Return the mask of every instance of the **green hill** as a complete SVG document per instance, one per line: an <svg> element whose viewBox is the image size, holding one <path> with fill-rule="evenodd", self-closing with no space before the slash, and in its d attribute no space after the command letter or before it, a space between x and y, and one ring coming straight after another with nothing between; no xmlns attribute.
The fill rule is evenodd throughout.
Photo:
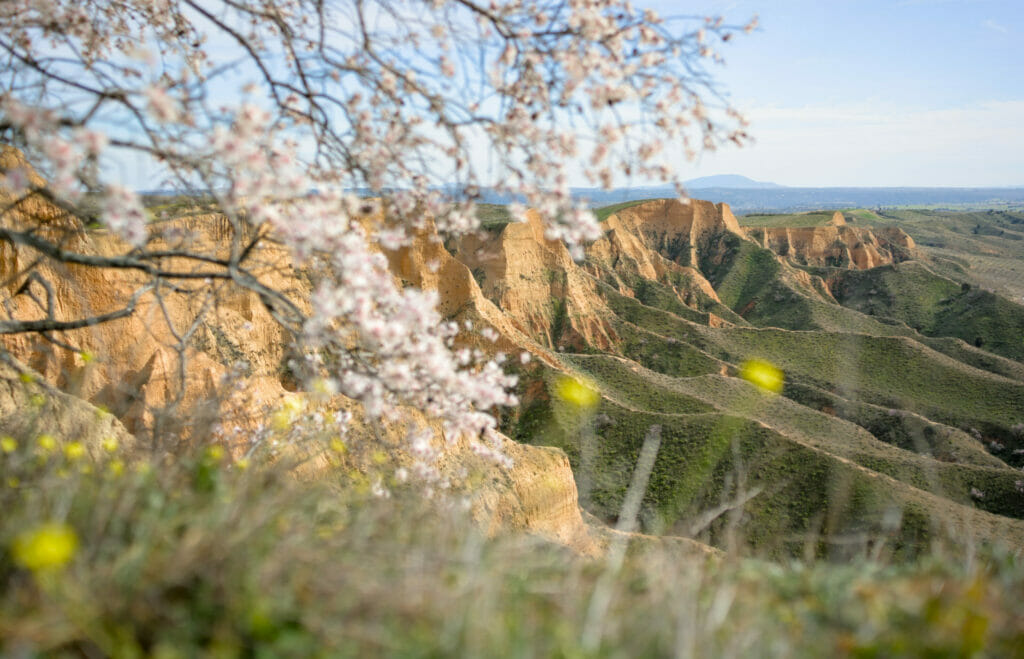
<svg viewBox="0 0 1024 659"><path fill-rule="evenodd" d="M926 552L936 543L958 545L964 534L986 543L1024 543L1024 488L1018 467L1024 464L1024 344L1024 307L948 274L929 257L867 269L799 266L724 228L711 236L705 233L697 267L712 285L719 299L687 297L673 282L607 271L608 265L582 264L609 313L605 320L618 338L612 347L583 354L558 353L559 366L545 368L524 379L523 391L533 386L526 408L508 419L505 430L522 441L562 447L571 458L585 508L606 521L615 521L648 427L662 426L662 444L643 503L642 523L648 533L693 535L723 548L739 541L751 551L773 556L804 555L850 556L882 543L895 557ZM556 389L563 372L596 384L602 395L597 410L581 411L560 400ZM785 373L781 395L767 394L737 376L746 361L766 360ZM766 226L821 226L833 218L831 213L742 218ZM868 211L847 211L847 221L884 226L887 218ZM609 208L603 217L629 209L643 213L642 203Z"/></svg>

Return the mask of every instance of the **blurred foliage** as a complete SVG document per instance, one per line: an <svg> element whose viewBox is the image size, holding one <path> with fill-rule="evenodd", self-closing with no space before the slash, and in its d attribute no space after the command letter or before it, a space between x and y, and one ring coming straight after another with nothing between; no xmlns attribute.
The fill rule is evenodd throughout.
<svg viewBox="0 0 1024 659"><path fill-rule="evenodd" d="M301 483L287 474L287 465L253 464L241 471L215 448L173 460L128 459L113 453L97 462L39 449L37 441L25 439L0 457L7 480L0 491L0 652L3 656L332 656L343 655L462 656L584 656L579 639L593 591L606 566L601 559L584 558L539 540L521 537L483 538L456 502L424 502L414 486L385 501L356 492L340 473ZM964 563L935 556L899 567L861 561L848 565L685 559L659 544L630 554L615 583L596 656L960 656L1020 656L1024 648L1024 570L1017 555L986 553ZM45 551L61 569L38 571L24 552Z"/></svg>

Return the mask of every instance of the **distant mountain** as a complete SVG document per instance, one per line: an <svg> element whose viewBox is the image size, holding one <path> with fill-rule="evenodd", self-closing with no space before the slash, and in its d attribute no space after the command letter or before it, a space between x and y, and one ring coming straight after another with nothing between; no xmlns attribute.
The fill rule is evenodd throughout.
<svg viewBox="0 0 1024 659"><path fill-rule="evenodd" d="M895 207L933 207L964 210L977 209L1021 208L1024 204L1024 188L982 188L838 187L824 188L781 187L757 189L725 188L703 189L697 196L716 202L727 202L737 214L772 212L794 212L829 209Z"/></svg>
<svg viewBox="0 0 1024 659"><path fill-rule="evenodd" d="M756 181L747 177L739 175L715 175L688 180L684 182L685 186L690 189L724 188L747 189L773 189L785 187L774 183Z"/></svg>

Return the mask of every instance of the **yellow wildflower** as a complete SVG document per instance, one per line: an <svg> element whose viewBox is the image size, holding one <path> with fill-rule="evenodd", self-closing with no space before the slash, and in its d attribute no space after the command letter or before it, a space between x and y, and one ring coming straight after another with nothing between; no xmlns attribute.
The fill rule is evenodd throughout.
<svg viewBox="0 0 1024 659"><path fill-rule="evenodd" d="M15 563L34 572L50 570L63 567L73 558L78 546L78 539L73 529L65 523L48 522L24 532L15 537L11 550Z"/></svg>
<svg viewBox="0 0 1024 659"><path fill-rule="evenodd" d="M742 364L740 373L741 377L764 391L776 394L781 393L785 379L783 372L772 364L764 360L752 359Z"/></svg>
<svg viewBox="0 0 1024 659"><path fill-rule="evenodd" d="M600 401L600 394L595 384L589 381L566 376L561 376L556 383L555 392L558 397L565 402L582 409L589 409L597 406Z"/></svg>
<svg viewBox="0 0 1024 659"><path fill-rule="evenodd" d="M285 432L290 426L292 419L288 413L282 410L276 410L271 416L271 427L278 432Z"/></svg>
<svg viewBox="0 0 1024 659"><path fill-rule="evenodd" d="M271 416L271 424L274 429L280 432L287 430L302 411L305 403L299 398L295 396L287 396L281 403L279 407Z"/></svg>
<svg viewBox="0 0 1024 659"><path fill-rule="evenodd" d="M48 434L42 434L37 437L36 443L39 450L44 453L51 453L55 451L57 446L57 442L55 438Z"/></svg>
<svg viewBox="0 0 1024 659"><path fill-rule="evenodd" d="M82 458L86 452L84 445L78 441L73 441L64 446L64 451L65 457L70 461L76 461Z"/></svg>
<svg viewBox="0 0 1024 659"><path fill-rule="evenodd" d="M292 414L297 414L302 410L304 405L302 400L296 396L288 396L282 401L281 408L284 410Z"/></svg>
<svg viewBox="0 0 1024 659"><path fill-rule="evenodd" d="M118 448L118 440L114 437L110 436L103 439L101 443L101 447L108 453L114 453Z"/></svg>
<svg viewBox="0 0 1024 659"><path fill-rule="evenodd" d="M13 437L7 436L2 436L0 439L0 449L4 453L13 453L17 448L17 441Z"/></svg>

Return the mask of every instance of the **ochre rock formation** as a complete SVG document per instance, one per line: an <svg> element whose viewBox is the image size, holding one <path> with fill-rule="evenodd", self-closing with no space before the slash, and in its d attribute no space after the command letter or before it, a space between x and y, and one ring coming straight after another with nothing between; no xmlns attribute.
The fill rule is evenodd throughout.
<svg viewBox="0 0 1024 659"><path fill-rule="evenodd" d="M135 439L114 415L99 409L79 398L60 392L21 363L0 361L0 435L10 436L18 440L33 442L43 435L48 435L59 441L78 441L93 460L97 460L114 450L129 454L135 449Z"/></svg>
<svg viewBox="0 0 1024 659"><path fill-rule="evenodd" d="M246 438L290 397L329 412L352 412L352 428L346 439L351 449L342 461L368 472L379 464L380 446L386 446L390 465L410 464L405 424L372 424L362 419L360 404L350 399L295 392L286 368L289 339L255 294L210 280L197 279L142 294L133 315L90 327L51 333L55 343L35 333L0 336L10 364L0 364L0 432L27 438L49 433L63 442L80 440L95 459L114 442L129 451L151 439L191 442L222 438L236 459L247 450ZM450 255L429 226L408 247L387 253L394 275L402 282L438 291L443 315L497 330L496 342L474 339L483 350L510 353L525 350L552 366L557 360L522 329L550 329L550 299L566 299L575 339L607 346L615 337L600 319L601 300L593 292L593 280L572 261L562 244L545 240L539 219L532 214L529 223L508 226L487 265L502 277L531 282L522 296L498 297L516 312L506 314L484 295L469 266ZM463 438L450 444L436 425L409 411L405 421L435 427L435 440L447 446L439 468L471 502L473 515L490 534L518 531L536 534L588 554L601 553L615 534L582 515L569 462L562 450L503 442L510 466L497 465L476 455ZM53 318L65 321L118 310L146 280L133 270L55 264L28 247L0 242L0 301L9 320L44 319L47 285L53 293ZM42 226L44 235L81 255L124 255L128 247L106 231L82 227L44 199L32 196L0 219L6 227ZM224 216L200 212L163 221L163 237L149 243L149 249L185 249L213 256L224 256L232 231ZM248 266L265 284L287 293L300 308L308 310L309 280L283 249L266 240L247 259ZM337 477L340 458L322 442L310 442L296 462L297 477ZM43 184L17 151L4 148L0 167L25 167L35 185ZM700 555L714 552L702 544L679 538L679 549ZM180 258L167 258L166 267L197 269L204 267ZM286 460L293 449L284 445L277 455ZM11 194L0 190L0 203L11 203Z"/></svg>
<svg viewBox="0 0 1024 659"><path fill-rule="evenodd" d="M593 279L574 262L563 243L546 239L540 218L536 212L530 210L526 222L514 222L503 227L497 237L488 234L466 236L455 245L454 257L466 265L472 274L480 280L482 293L496 305L521 332L550 348L591 346L601 349L609 348L619 339L606 320L605 305L595 292Z"/></svg>
<svg viewBox="0 0 1024 659"><path fill-rule="evenodd" d="M620 339L608 320L612 315L598 290L599 281L611 285L624 295L634 296L633 286L637 280L652 280L674 289L681 303L694 309L707 323L719 326L729 321L698 310L698 299L721 302L698 266L702 259L715 263L724 258L727 248L724 236L747 239L727 205L694 200L685 205L676 200L654 200L626 208L606 219L604 236L587 247L585 262L575 263L563 243L546 239L540 217L531 210L525 222L511 222L497 231L463 237L452 245L452 255L469 269L485 297L496 305L514 327L540 344L553 349L579 350L583 348L614 351Z"/></svg>
<svg viewBox="0 0 1024 659"><path fill-rule="evenodd" d="M426 290L437 290L439 297L438 310L444 317L462 322L470 322L476 331L460 335L460 344L481 348L489 353L502 352L508 355L517 355L524 349L551 366L556 362L546 347L536 342L516 323L485 296L468 266L455 258L446 250L431 222L427 221L424 228L414 236L410 245L391 251L384 251L392 271L401 282ZM480 335L478 331L488 327L496 331L498 336L497 341L489 342Z"/></svg>
<svg viewBox="0 0 1024 659"><path fill-rule="evenodd" d="M898 227L888 227L876 229L849 226L841 212L836 212L826 226L810 227L763 227L749 228L746 233L758 244L800 265L825 266L864 269L900 262L914 257L915 245L913 239Z"/></svg>
<svg viewBox="0 0 1024 659"><path fill-rule="evenodd" d="M686 294L697 290L709 299L719 301L717 294L711 284L696 268L680 264L666 258L653 247L647 243L645 237L629 220L625 221L616 214L609 217L605 223L605 236L587 247L587 270L599 278L608 274L617 279L624 274L632 274L647 280L664 282L670 273L678 274L674 281L685 281L686 285L681 292L684 303L690 304Z"/></svg>
<svg viewBox="0 0 1024 659"><path fill-rule="evenodd" d="M741 237L745 236L730 208L727 204L690 199L687 204L671 198L646 202L620 210L609 220L609 228L628 232L641 238L648 248L681 265L698 267L702 260L715 259L719 254L721 247L720 236L731 234Z"/></svg>
<svg viewBox="0 0 1024 659"><path fill-rule="evenodd" d="M231 424L251 427L257 422L251 414L235 408L237 390L245 391L247 406L253 399L271 404L286 392L278 376L282 373L289 339L256 296L216 280L180 280L141 294L131 316L80 329L52 333L53 341L40 334L16 334L0 337L2 347L62 390L110 410L134 433L146 436L156 434L195 438L212 431L219 419L231 419ZM30 247L0 241L0 298L7 318L19 320L45 319L50 289L55 320L75 320L120 310L148 278L135 270L63 264L43 257ZM56 207L33 195L0 217L2 226L14 228L43 225L49 231L45 236L70 251L91 256L112 256L127 253L127 246L107 231L83 228ZM227 221L219 214L198 214L161 221L163 237L150 243L149 249L184 249L215 257L227 255ZM308 305L308 286L292 267L287 252L271 243L264 243L246 263L267 285L289 293L299 306ZM35 186L43 183L15 149L4 148L2 165L6 168L21 167L30 173ZM164 267L202 273L204 265L178 258L167 258ZM9 191L0 190L0 203L9 204L14 199ZM229 375L238 373L246 377L240 387ZM221 385L232 379L237 386L226 389ZM60 343L76 347L78 351L66 350Z"/></svg>

